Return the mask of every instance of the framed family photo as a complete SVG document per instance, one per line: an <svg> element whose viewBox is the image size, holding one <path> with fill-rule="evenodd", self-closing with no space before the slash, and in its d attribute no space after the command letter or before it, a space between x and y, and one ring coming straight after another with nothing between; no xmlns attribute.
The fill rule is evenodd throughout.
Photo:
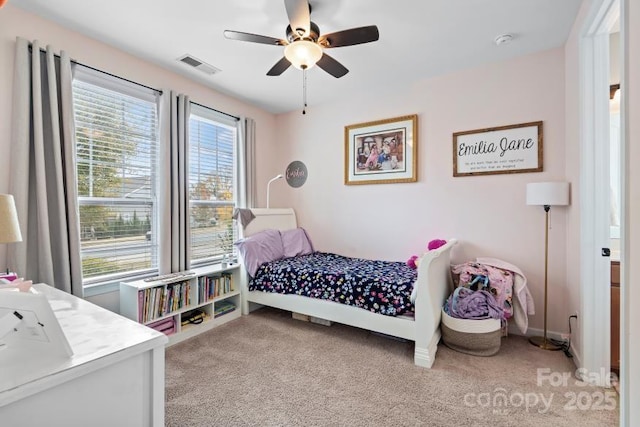
<svg viewBox="0 0 640 427"><path fill-rule="evenodd" d="M417 114L351 125L345 127L345 185L417 182L417 141L418 137Z"/></svg>

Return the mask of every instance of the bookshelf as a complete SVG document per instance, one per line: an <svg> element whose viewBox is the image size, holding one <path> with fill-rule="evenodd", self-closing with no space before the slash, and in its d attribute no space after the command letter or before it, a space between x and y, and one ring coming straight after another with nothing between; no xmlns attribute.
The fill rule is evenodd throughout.
<svg viewBox="0 0 640 427"><path fill-rule="evenodd" d="M169 339L169 346L240 317L240 295L239 264L233 263L224 268L220 265L201 267L189 270L190 274L185 273L181 276L170 277L160 280L143 279L129 282L120 282L120 311L122 315L166 334Z"/></svg>

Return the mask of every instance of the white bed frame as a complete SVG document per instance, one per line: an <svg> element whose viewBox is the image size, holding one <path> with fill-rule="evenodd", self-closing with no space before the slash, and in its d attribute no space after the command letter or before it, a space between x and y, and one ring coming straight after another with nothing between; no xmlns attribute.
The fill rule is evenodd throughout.
<svg viewBox="0 0 640 427"><path fill-rule="evenodd" d="M415 309L415 317L393 317L374 313L352 306L308 297L248 290L248 276L243 267L242 282L242 313L247 314L256 307L254 303L290 311L405 339L415 341L414 363L419 366L429 368L433 365L438 343L441 336L440 330L441 308L445 300L453 288L450 271L450 250L458 242L452 238L443 246L435 250L427 252L419 263L417 280L414 286L416 290ZM242 231L242 236L247 237L266 229L275 229L282 230L293 229L297 227L296 217L293 209L251 209L255 217Z"/></svg>

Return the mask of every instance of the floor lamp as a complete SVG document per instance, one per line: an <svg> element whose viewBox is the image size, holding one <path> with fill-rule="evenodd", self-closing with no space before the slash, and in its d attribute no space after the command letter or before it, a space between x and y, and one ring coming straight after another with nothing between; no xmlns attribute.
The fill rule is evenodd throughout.
<svg viewBox="0 0 640 427"><path fill-rule="evenodd" d="M560 350L561 347L551 342L547 337L547 305L548 283L548 250L549 228L549 211L551 206L563 206L569 204L569 183L565 182L543 182L539 183L528 183L526 189L526 199L527 205L540 205L544 207L545 215L545 228L544 283L544 334L542 337L536 336L529 338L530 343L540 348L547 350Z"/></svg>
<svg viewBox="0 0 640 427"><path fill-rule="evenodd" d="M267 210L270 206L270 187L271 183L275 181L283 178L283 174L279 174L273 178L268 182L267 189Z"/></svg>

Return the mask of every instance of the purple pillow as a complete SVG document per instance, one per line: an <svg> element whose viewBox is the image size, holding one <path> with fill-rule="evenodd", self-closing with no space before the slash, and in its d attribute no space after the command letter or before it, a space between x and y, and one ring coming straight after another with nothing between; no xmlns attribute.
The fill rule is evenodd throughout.
<svg viewBox="0 0 640 427"><path fill-rule="evenodd" d="M258 267L264 263L280 259L284 257L284 250L279 230L268 229L237 241L234 244L238 249L242 257L245 268L251 277L254 277Z"/></svg>
<svg viewBox="0 0 640 427"><path fill-rule="evenodd" d="M281 231L282 242L284 251L284 257L293 257L299 255L309 254L313 252L313 246L306 232L303 228L298 228L294 229Z"/></svg>

